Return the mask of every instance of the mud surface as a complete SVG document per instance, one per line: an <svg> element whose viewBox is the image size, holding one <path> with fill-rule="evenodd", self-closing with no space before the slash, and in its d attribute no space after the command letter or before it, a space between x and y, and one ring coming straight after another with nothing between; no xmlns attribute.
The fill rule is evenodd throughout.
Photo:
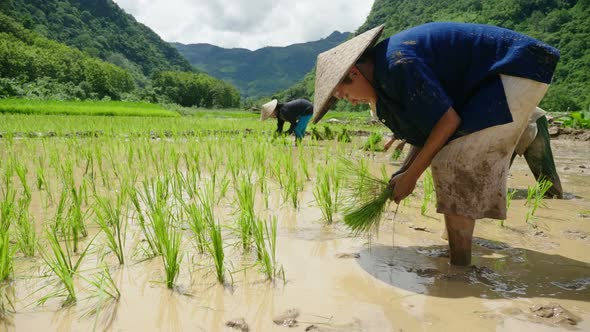
<svg viewBox="0 0 590 332"><path fill-rule="evenodd" d="M313 182L308 181L298 210L273 201L268 211L279 215L279 230L277 258L284 268L286 279L269 283L255 270L237 271L232 274L233 284L217 284L213 272L198 261L185 262L175 290L168 290L162 283L161 260L139 260L113 269L113 276L121 292L121 301L103 304L99 315L87 316L84 300L75 306L62 308L59 302L50 302L43 306L32 305L31 292L44 284L41 278L18 278L13 285L17 294L16 313L2 326L7 331L86 331L91 329L114 331L455 331L549 331L567 329L590 331L590 240L590 219L583 216L590 207L590 172L578 165L590 165L590 146L585 142L558 140L552 144L567 200L547 200L530 224L525 223L526 209L523 198L514 198L503 228L494 220L479 220L475 230L476 240L473 247L473 266L464 268L449 267L446 242L439 238L444 224L432 205L423 217L420 212L421 188L416 188L416 196L407 206L402 204L392 224L394 205L388 207L379 233L367 238L351 238L337 215L332 226L322 224L320 211L313 203ZM517 158L510 173L509 188L524 190L535 183L523 159ZM18 275L39 275L41 261L21 258L15 262ZM375 154L375 163L389 163L389 154ZM388 164L388 172L397 166Z"/></svg>

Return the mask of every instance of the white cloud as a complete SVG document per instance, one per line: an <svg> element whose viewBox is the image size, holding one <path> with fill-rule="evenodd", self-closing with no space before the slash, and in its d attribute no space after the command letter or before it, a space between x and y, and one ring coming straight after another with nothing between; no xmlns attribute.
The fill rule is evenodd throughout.
<svg viewBox="0 0 590 332"><path fill-rule="evenodd" d="M238 47L256 49L266 46L282 46L325 38L335 30L353 32L364 23L374 0L114 0L119 6L160 35L162 39L170 42L174 41L184 43L207 43L223 47Z"/></svg>

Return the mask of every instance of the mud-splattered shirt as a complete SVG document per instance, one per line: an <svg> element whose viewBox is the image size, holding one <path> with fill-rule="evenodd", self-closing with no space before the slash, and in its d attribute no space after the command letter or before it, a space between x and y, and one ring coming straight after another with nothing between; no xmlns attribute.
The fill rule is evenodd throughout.
<svg viewBox="0 0 590 332"><path fill-rule="evenodd" d="M406 139L411 145L422 146L436 123L451 106L457 111L462 120L454 138L493 126L511 122L512 118L506 99L499 74L503 74L526 78L549 84L559 58L558 50L533 38L505 29L488 25L457 23L430 23L403 31L379 43L373 48L375 65L373 84L377 94L377 114L381 120L399 138Z"/></svg>

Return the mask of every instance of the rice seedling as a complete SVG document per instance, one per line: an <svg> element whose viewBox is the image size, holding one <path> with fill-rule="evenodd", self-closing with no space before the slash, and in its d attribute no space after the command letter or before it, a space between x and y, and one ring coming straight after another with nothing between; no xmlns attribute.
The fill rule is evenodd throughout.
<svg viewBox="0 0 590 332"><path fill-rule="evenodd" d="M506 208L508 211L511 205L511 202L513 198L517 191L515 190L510 190L507 192L506 203ZM505 220L500 220L498 224L502 227L504 227L504 224Z"/></svg>
<svg viewBox="0 0 590 332"><path fill-rule="evenodd" d="M270 229L267 223L261 220L256 221L254 227L254 235L257 251L258 262L263 272L268 280L274 280L277 276L282 275L283 280L285 280L284 271L283 267L278 265L276 258L276 248L277 226L277 219L274 215L271 222Z"/></svg>
<svg viewBox="0 0 590 332"><path fill-rule="evenodd" d="M121 294L112 276L108 266L103 265L98 273L93 274L90 278L86 278L82 277L90 286L94 288L94 293L89 297L97 300L96 304L90 307L82 316L82 318L95 316L96 318L94 322L93 330L96 330L99 318L105 309L108 311L104 314L105 318L103 322L106 328L111 324L116 316L117 306L121 297Z"/></svg>
<svg viewBox="0 0 590 332"><path fill-rule="evenodd" d="M379 151L378 144L383 140L383 136L379 133L375 132L371 133L362 149L365 151L373 151L371 152Z"/></svg>
<svg viewBox="0 0 590 332"><path fill-rule="evenodd" d="M308 181L310 180L310 176L308 166L308 164L306 160L304 160L303 156L300 155L299 160L299 164L302 171L305 177L306 181Z"/></svg>
<svg viewBox="0 0 590 332"><path fill-rule="evenodd" d="M146 217L143 212L142 204L145 200L140 192L136 188L132 187L129 190L129 198L135 209L137 218L137 222L143 235L144 239L148 246L148 247L144 252L147 257L153 257L159 254L158 248L155 241L154 236L151 232L148 226L148 221Z"/></svg>
<svg viewBox="0 0 590 332"><path fill-rule="evenodd" d="M171 196L170 190L171 182L169 177L165 176L164 178L160 179L144 181L143 201L146 205L148 218L144 220L142 228L153 255L160 255L163 263L166 277L166 286L171 289L178 274L180 265L182 258L180 254L181 236L181 231L177 226L169 204L169 200Z"/></svg>
<svg viewBox="0 0 590 332"><path fill-rule="evenodd" d="M35 226L35 222L29 212L29 207L31 203L31 196L24 196L18 200L16 219L16 229L17 245L21 252L25 254L25 256L34 257L37 246L37 238Z"/></svg>
<svg viewBox="0 0 590 332"><path fill-rule="evenodd" d="M333 220L333 215L335 212L337 204L335 196L333 192L334 191L333 186L329 172L325 170L322 173L322 168L318 166L318 174L316 180L316 185L313 192L315 199L321 210L323 217L327 224L332 224Z"/></svg>
<svg viewBox="0 0 590 332"><path fill-rule="evenodd" d="M346 128L342 128L342 130L338 133L337 140L339 142L344 143L348 143L352 141L352 139Z"/></svg>
<svg viewBox="0 0 590 332"><path fill-rule="evenodd" d="M28 170L27 169L25 165L19 164L15 159L14 164L14 166L13 166L16 173L21 182L23 189L23 195L28 196L26 197L31 197L31 189L28 184L26 178Z"/></svg>
<svg viewBox="0 0 590 332"><path fill-rule="evenodd" d="M284 187L283 172L282 162L281 159L276 158L278 159L274 159L274 161L271 165L271 170L281 189Z"/></svg>
<svg viewBox="0 0 590 332"><path fill-rule="evenodd" d="M10 314L14 314L16 311L14 303L16 299L15 289L11 283L2 282L0 285L0 322L8 320Z"/></svg>
<svg viewBox="0 0 590 332"><path fill-rule="evenodd" d="M85 280L98 291L93 297L107 298L116 300L120 299L121 294L117 286L107 265L103 264L100 271L92 275L91 278L82 278Z"/></svg>
<svg viewBox="0 0 590 332"><path fill-rule="evenodd" d="M52 201L53 203L53 196L51 186L44 167L38 167L37 170L36 186L38 191L44 190L48 197L51 203Z"/></svg>
<svg viewBox="0 0 590 332"><path fill-rule="evenodd" d="M333 140L335 138L335 134L334 133L328 125L324 125L324 139L329 140Z"/></svg>
<svg viewBox="0 0 590 332"><path fill-rule="evenodd" d="M181 238L181 233L179 229L170 223L165 230L156 231L156 235L159 241L162 252L162 256L166 277L166 284L167 288L172 289L175 281L179 273L182 260L182 255L180 254Z"/></svg>
<svg viewBox="0 0 590 332"><path fill-rule="evenodd" d="M126 201L127 194L125 190L122 190L116 197L114 202L108 198L97 196L94 209L96 218L96 222L106 238L106 242L108 247L115 255L121 265L125 263L125 245L127 224L127 220L123 211Z"/></svg>
<svg viewBox="0 0 590 332"><path fill-rule="evenodd" d="M12 221L14 212L15 200L15 192L9 185L4 192L4 196L0 202L0 282L7 280L12 277L14 267L13 262L13 257L14 249L11 245L10 240L9 231Z"/></svg>
<svg viewBox="0 0 590 332"><path fill-rule="evenodd" d="M73 241L73 250L76 254L78 251L78 244L80 240L88 235L85 220L88 214L82 210L82 202L85 185L84 184L77 189L73 185L70 189L71 200L67 218L66 219L67 222L65 226L65 230Z"/></svg>
<svg viewBox="0 0 590 332"><path fill-rule="evenodd" d="M364 164L355 165L351 162L343 159L340 163L343 165L342 172L347 178L350 189L345 193L344 200L344 222L356 236L369 231L378 227L383 213L392 194L393 190L389 183L383 179L376 177L369 173Z"/></svg>
<svg viewBox="0 0 590 332"><path fill-rule="evenodd" d="M292 166L288 168L287 178L287 182L285 187L287 196L290 200L294 208L298 208L299 204L299 192L303 187L298 178L297 171Z"/></svg>
<svg viewBox="0 0 590 332"><path fill-rule="evenodd" d="M552 187L552 182L548 180L543 178L538 181L534 187L528 187L527 195L527 199L525 204L528 208L525 221L528 223L533 220L536 210L541 206L545 206L543 201L546 193Z"/></svg>
<svg viewBox="0 0 590 332"><path fill-rule="evenodd" d="M249 252L252 240L253 227L255 222L254 205L254 190L250 180L246 177L243 177L238 180L236 188L237 204L239 208L236 212L237 216L237 227L243 252Z"/></svg>
<svg viewBox="0 0 590 332"><path fill-rule="evenodd" d="M200 206L196 203L180 202L188 216L188 223L193 235L196 245L197 249L200 254L204 253L207 241L206 236L207 226L212 222L213 218L213 211L212 206L208 205L202 205Z"/></svg>
<svg viewBox="0 0 590 332"><path fill-rule="evenodd" d="M208 226L210 242L207 243L207 249L210 255L214 261L216 277L219 283L224 284L226 280L225 274L226 270L225 265L225 258L222 235L221 231L221 227L219 223L214 223Z"/></svg>
<svg viewBox="0 0 590 332"><path fill-rule="evenodd" d="M393 161L397 161L401 159L403 152L403 150L395 148L392 153L391 156L391 160Z"/></svg>
<svg viewBox="0 0 590 332"><path fill-rule="evenodd" d="M421 213L424 217L425 216L428 208L429 203L432 201L433 195L435 189L433 179L431 172L427 170L424 174L423 185L423 198L421 206Z"/></svg>
<svg viewBox="0 0 590 332"><path fill-rule="evenodd" d="M74 277L77 273L80 266L90 247L93 242L94 238L89 241L85 248L74 261L72 254L67 243L72 239L66 238L66 243L62 246L59 241L56 227L51 227L46 232L46 236L51 253L43 252L41 256L49 268L55 275L58 279L61 287L54 291L42 297L37 301L39 305L43 305L48 300L54 298L65 298L63 305L67 305L74 304L77 300L76 290Z"/></svg>
<svg viewBox="0 0 590 332"><path fill-rule="evenodd" d="M314 140L319 141L324 139L323 136L317 128L315 126L311 128L311 136L312 140Z"/></svg>
<svg viewBox="0 0 590 332"><path fill-rule="evenodd" d="M267 169L265 165L263 165L258 168L257 176L258 174L258 182L261 194L265 192L268 186L267 171Z"/></svg>

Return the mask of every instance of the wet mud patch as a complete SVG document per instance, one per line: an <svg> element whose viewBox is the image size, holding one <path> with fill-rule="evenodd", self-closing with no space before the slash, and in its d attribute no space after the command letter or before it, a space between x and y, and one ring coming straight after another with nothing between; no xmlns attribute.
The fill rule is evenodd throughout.
<svg viewBox="0 0 590 332"><path fill-rule="evenodd" d="M571 291L579 291L586 290L589 286L590 288L590 277L586 278L584 278L575 280L571 282L552 282L552 284L560 288Z"/></svg>
<svg viewBox="0 0 590 332"><path fill-rule="evenodd" d="M437 257L444 254L446 248L439 246L417 247L394 247L378 244L360 251L360 258L356 260L364 270L376 278L392 286L409 291L441 297L457 298L466 297L476 297L492 299L502 299L524 297L547 297L569 299L590 299L590 264L574 260L558 255L553 255L522 248L516 248L499 245L498 248L503 248L501 257L480 257L474 258L475 265L470 267L455 267L448 265L448 260Z"/></svg>
<svg viewBox="0 0 590 332"><path fill-rule="evenodd" d="M477 245L484 248L491 250L498 250L500 251L505 250L513 248L512 247L505 243L476 237L476 238L473 239L473 244Z"/></svg>
<svg viewBox="0 0 590 332"><path fill-rule="evenodd" d="M446 247L434 248L422 248L416 249L416 252L422 255L435 258L449 258L450 256L448 247L444 246Z"/></svg>
<svg viewBox="0 0 590 332"><path fill-rule="evenodd" d="M550 304L539 305L535 305L530 308L531 313L534 320L542 322L546 324L556 325L563 326L575 326L580 322L580 318L579 318L566 309L560 305L556 303L548 303Z"/></svg>
<svg viewBox="0 0 590 332"><path fill-rule="evenodd" d="M249 332L249 327L244 318L236 318L238 319L233 319L226 322L226 326L242 332Z"/></svg>
<svg viewBox="0 0 590 332"><path fill-rule="evenodd" d="M299 324L297 320L298 316L299 318L300 313L298 309L292 308L293 309L289 309L273 318L273 321L276 325L288 327L297 327Z"/></svg>
<svg viewBox="0 0 590 332"><path fill-rule="evenodd" d="M590 242L590 235L587 233L583 231L575 230L566 230L562 232L565 237L572 240L578 240Z"/></svg>

